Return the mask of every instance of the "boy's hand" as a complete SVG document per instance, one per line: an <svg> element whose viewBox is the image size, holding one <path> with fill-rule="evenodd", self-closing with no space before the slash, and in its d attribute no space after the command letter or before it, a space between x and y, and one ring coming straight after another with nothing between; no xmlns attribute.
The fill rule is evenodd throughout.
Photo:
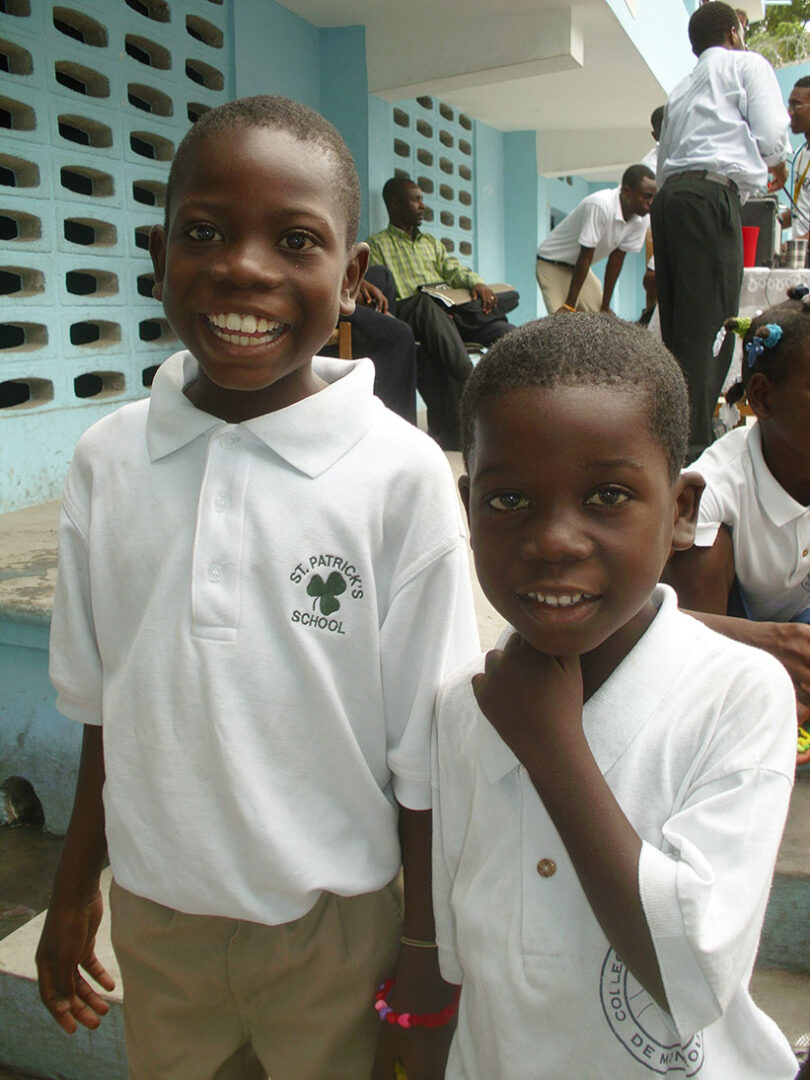
<svg viewBox="0 0 810 1080"><path fill-rule="evenodd" d="M553 657L536 651L515 633L502 650L492 650L487 654L484 672L473 676L472 685L479 707L504 741L533 776L542 772L543 764L556 756L555 750L565 744L569 746L584 739L581 723L583 700L582 678L579 657Z"/></svg>
<svg viewBox="0 0 810 1080"><path fill-rule="evenodd" d="M36 955L41 1000L63 1030L72 1035L80 1024L90 1029L98 1028L101 1019L109 1010L109 1004L86 980L79 969L84 969L104 990L113 991L116 983L95 955L95 937L102 916L103 902L98 891L85 905L52 906L48 911Z"/></svg>
<svg viewBox="0 0 810 1080"><path fill-rule="evenodd" d="M372 1080L395 1080L395 1062L400 1061L409 1080L440 1080L444 1077L449 1048L455 1028L455 1020L441 1027L435 1028L414 1027L405 1029L382 1022ZM431 1013L440 1011L453 1000L456 988L443 981L438 973L436 950L416 949L405 946L401 952L397 967L395 984L388 1002L396 1012Z"/></svg>

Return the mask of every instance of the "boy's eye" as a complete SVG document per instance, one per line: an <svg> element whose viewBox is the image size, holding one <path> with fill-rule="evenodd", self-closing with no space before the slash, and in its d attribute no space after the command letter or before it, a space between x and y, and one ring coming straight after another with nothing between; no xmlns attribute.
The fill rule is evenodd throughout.
<svg viewBox="0 0 810 1080"><path fill-rule="evenodd" d="M186 233L191 239L204 242L209 242L221 239L221 237L217 230L210 224L197 224L188 229Z"/></svg>
<svg viewBox="0 0 810 1080"><path fill-rule="evenodd" d="M614 507L622 504L630 498L628 492L616 486L606 486L596 490L585 500L587 505L594 505L604 507Z"/></svg>
<svg viewBox="0 0 810 1080"><path fill-rule="evenodd" d="M505 492L494 496L487 500L487 505L493 509L499 511L512 511L524 509L529 506L529 501L527 497L518 492Z"/></svg>
<svg viewBox="0 0 810 1080"><path fill-rule="evenodd" d="M302 232L292 232L282 237L280 242L281 246L293 251L301 251L309 249L315 245L315 241L309 234Z"/></svg>

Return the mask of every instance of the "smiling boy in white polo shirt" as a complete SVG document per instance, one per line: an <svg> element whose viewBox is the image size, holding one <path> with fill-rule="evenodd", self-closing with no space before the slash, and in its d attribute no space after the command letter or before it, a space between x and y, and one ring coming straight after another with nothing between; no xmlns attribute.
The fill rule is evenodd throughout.
<svg viewBox="0 0 810 1080"><path fill-rule="evenodd" d="M564 310L571 312L609 310L614 289L623 265L626 253L640 251L644 245L648 226L647 219L656 189L654 173L646 166L638 163L625 170L620 187L596 191L587 197L553 229L540 245L537 252L536 275L548 313ZM604 258L608 260L602 286L590 267Z"/></svg>
<svg viewBox="0 0 810 1080"><path fill-rule="evenodd" d="M312 359L342 314L351 313L369 249L355 240L360 197L356 170L341 136L316 113L283 97L238 100L206 114L181 144L169 178L165 225L151 236L157 295L186 350L169 358L156 375L150 400L128 405L95 425L80 441L65 490L60 536L60 573L53 618L51 672L61 711L86 725L77 797L38 953L41 997L62 1028L95 1027L108 1007L79 970L112 987L93 950L101 905L97 881L108 849L115 882L111 896L113 941L122 970L128 1056L132 1080L258 1078L317 1080L329 1075L369 1077L379 1025L371 1004L375 985L396 967L403 924L395 891L402 837L410 938L432 938L429 904L429 728L435 690L444 673L476 648L463 530L446 461L432 442L373 398L371 362ZM414 1010L437 1008L430 994L446 994L436 972L435 951L404 947L397 972Z"/></svg>
<svg viewBox="0 0 810 1080"><path fill-rule="evenodd" d="M687 443L688 412L685 382L674 359L647 330L600 314L574 317L558 315L518 328L492 347L468 380L462 406L466 475L460 481L481 588L508 624L497 649L451 675L437 699L434 765L434 891L441 972L461 987L458 1025L446 1073L447 1080L648 1080L661 1075L699 1080L792 1080L797 1066L786 1039L753 1002L748 987L793 780L795 721L791 681L775 658L714 633L679 611L673 590L656 583L670 552L691 546L702 479L680 471Z"/></svg>

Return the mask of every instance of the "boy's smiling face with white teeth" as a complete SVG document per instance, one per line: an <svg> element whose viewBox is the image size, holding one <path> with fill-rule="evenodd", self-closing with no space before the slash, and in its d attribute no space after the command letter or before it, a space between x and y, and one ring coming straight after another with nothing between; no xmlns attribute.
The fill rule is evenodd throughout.
<svg viewBox="0 0 810 1080"><path fill-rule="evenodd" d="M671 483L666 452L648 431L648 404L642 392L599 386L562 385L551 388L523 387L484 404L476 416L467 477L460 479L460 490L467 510L478 578L488 599L529 645L551 656L591 655L587 661L612 668L629 652L656 614L650 597L672 546L682 480Z"/></svg>
<svg viewBox="0 0 810 1080"><path fill-rule="evenodd" d="M368 255L364 244L347 249L345 212L336 187L335 169L326 152L315 143L299 141L283 130L241 124L226 134L204 137L194 148L192 158L171 197L168 233L156 226L149 241L155 270L155 297L163 301L167 318L184 345L195 355L200 367L199 378L185 392L198 408L234 422L282 408L318 391L323 385L312 369L312 359L334 329L339 313L350 314Z"/></svg>

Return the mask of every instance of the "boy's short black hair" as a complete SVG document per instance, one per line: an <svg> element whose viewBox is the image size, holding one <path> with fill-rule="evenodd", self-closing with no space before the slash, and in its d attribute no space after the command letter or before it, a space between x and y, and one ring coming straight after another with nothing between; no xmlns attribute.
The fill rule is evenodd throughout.
<svg viewBox="0 0 810 1080"><path fill-rule="evenodd" d="M621 186L626 187L632 190L638 190L641 186L643 179L650 179L655 180L655 175L649 167L640 163L629 166L625 171L621 180Z"/></svg>
<svg viewBox="0 0 810 1080"><path fill-rule="evenodd" d="M337 130L321 115L302 103L278 95L258 95L234 100L212 109L201 116L188 131L178 147L169 172L165 203L165 224L168 228L172 194L187 170L191 157L199 141L239 127L268 128L282 131L302 142L315 144L330 158L334 167L335 198L341 203L346 218L346 247L351 247L356 240L360 214L360 186L356 167L347 145Z"/></svg>
<svg viewBox="0 0 810 1080"><path fill-rule="evenodd" d="M468 465L474 442L475 419L483 406L515 390L531 387L549 389L559 386L603 386L645 396L648 406L648 431L665 452L671 482L675 481L683 465L688 442L689 404L685 380L677 362L661 341L645 328L620 320L608 313L561 313L524 324L498 340L480 361L467 380L462 397L461 437L464 460Z"/></svg>
<svg viewBox="0 0 810 1080"><path fill-rule="evenodd" d="M739 19L735 9L721 0L713 0L699 8L692 14L688 26L688 33L693 53L699 57L707 48L723 45L729 31L740 26Z"/></svg>

